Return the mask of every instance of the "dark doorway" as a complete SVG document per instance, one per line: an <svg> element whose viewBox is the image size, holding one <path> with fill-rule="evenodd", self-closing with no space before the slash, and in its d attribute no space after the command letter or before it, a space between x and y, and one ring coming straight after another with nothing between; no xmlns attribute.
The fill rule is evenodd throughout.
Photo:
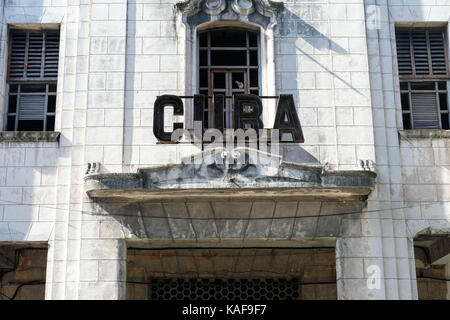
<svg viewBox="0 0 450 320"><path fill-rule="evenodd" d="M38 244L4 244L0 246L0 300L44 300L45 296L45 286L47 259L47 246Z"/></svg>
<svg viewBox="0 0 450 320"><path fill-rule="evenodd" d="M414 249L418 296L419 300L448 300L450 296L449 292L450 284L450 237L446 236L429 236L423 235L418 237L414 241Z"/></svg>
<svg viewBox="0 0 450 320"><path fill-rule="evenodd" d="M337 300L335 257L335 248L311 248L277 249L268 248L244 249L137 249L129 248L127 256L127 299L138 300L226 300L236 299L267 300Z"/></svg>

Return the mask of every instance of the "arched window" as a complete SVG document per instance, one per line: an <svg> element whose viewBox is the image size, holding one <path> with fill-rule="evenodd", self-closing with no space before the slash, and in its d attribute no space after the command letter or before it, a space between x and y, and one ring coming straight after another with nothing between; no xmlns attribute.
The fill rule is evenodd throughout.
<svg viewBox="0 0 450 320"><path fill-rule="evenodd" d="M199 61L198 82L198 92L211 97L216 94L222 94L228 97L238 94L252 94L259 95L259 34L255 31L232 28L220 28L198 32L198 57ZM225 99L224 116L224 123L225 127L229 128L233 127L233 120L232 99ZM212 123L214 115L210 111L205 117L210 125ZM212 110L212 99L209 99L208 106L205 111Z"/></svg>
<svg viewBox="0 0 450 320"><path fill-rule="evenodd" d="M263 96L272 96L276 95L274 52L274 29L284 6L282 2L262 0L248 0L244 1L224 0L187 0L176 4L177 9L176 28L181 31L177 34L180 46L178 50L185 53L185 95L190 96L200 93L209 93L219 88L214 89L214 74L220 70L224 70L225 75L216 75L217 79L222 77L224 84L222 90L232 89L232 83L239 80L233 80L232 67L243 72L239 76L237 72L234 77L241 77L244 73L244 90ZM276 109L275 100L268 99L262 102L264 106L262 117L263 123L274 123ZM187 100L185 114L185 128L193 130L194 122L194 105ZM232 110L228 110L227 117L224 122L224 127L232 127ZM208 113L209 127L214 116ZM214 49L214 42L223 47ZM228 109L231 109L231 101L227 101ZM218 65L210 65L217 61L223 63ZM243 61L239 61L239 52L243 53L240 57ZM210 104L207 108L213 110ZM249 42L247 47L247 38Z"/></svg>

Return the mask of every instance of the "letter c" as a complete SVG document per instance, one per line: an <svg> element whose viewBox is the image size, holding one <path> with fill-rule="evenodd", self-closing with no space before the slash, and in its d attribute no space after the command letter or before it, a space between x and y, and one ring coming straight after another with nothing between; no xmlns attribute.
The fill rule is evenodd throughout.
<svg viewBox="0 0 450 320"><path fill-rule="evenodd" d="M173 106L174 110L174 115L184 115L183 101L177 96L171 95L162 95L155 100L154 107L153 132L156 138L162 143L178 143L179 141L171 141L172 132L164 132L164 110L166 106ZM183 129L183 123L175 122L173 125L173 130L179 129Z"/></svg>

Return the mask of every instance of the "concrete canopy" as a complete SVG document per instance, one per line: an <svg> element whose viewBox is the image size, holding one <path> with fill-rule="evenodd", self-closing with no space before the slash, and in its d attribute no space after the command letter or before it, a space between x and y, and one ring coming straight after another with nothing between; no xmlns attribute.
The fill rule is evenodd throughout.
<svg viewBox="0 0 450 320"><path fill-rule="evenodd" d="M282 161L281 157L268 154L260 151L242 148L236 149L231 153L218 149L204 151L192 157L184 159L181 164L170 164L156 167L139 169L136 174L122 173L93 174L85 176L85 189L90 198L117 199L123 199L139 201L146 201L166 199L233 198L251 197L256 198L323 198L346 199L365 199L374 188L375 184L376 173L372 171L327 171L321 164L301 164Z"/></svg>

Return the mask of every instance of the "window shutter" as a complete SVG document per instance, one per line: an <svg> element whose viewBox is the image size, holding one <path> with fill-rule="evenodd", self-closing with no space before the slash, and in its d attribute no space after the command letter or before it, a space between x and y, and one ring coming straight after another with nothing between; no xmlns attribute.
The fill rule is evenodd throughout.
<svg viewBox="0 0 450 320"><path fill-rule="evenodd" d="M417 75L427 75L430 73L429 66L428 53L427 40L427 36L425 31L421 32L413 32L412 37L414 53L415 71Z"/></svg>
<svg viewBox="0 0 450 320"><path fill-rule="evenodd" d="M11 46L11 56L9 68L9 76L15 78L19 78L24 77L25 65L26 45L26 41L27 37L26 33L15 33L12 35Z"/></svg>
<svg viewBox="0 0 450 320"><path fill-rule="evenodd" d="M31 95L29 96L21 96L19 103L19 120L43 120L45 112L44 110L45 104L45 96L39 95L35 96Z"/></svg>
<svg viewBox="0 0 450 320"><path fill-rule="evenodd" d="M48 32L46 35L45 57L44 68L44 77L52 77L56 78L58 74L58 70L59 48L59 33L53 32Z"/></svg>
<svg viewBox="0 0 450 320"><path fill-rule="evenodd" d="M444 34L441 32L429 32L430 49L431 53L432 65L432 69L433 74L447 74L447 68L445 51L445 47Z"/></svg>
<svg viewBox="0 0 450 320"><path fill-rule="evenodd" d="M399 74L402 75L447 75L447 65L444 32L441 30L401 30L396 30L396 36L397 54Z"/></svg>
<svg viewBox="0 0 450 320"><path fill-rule="evenodd" d="M30 33L29 36L28 52L27 73L27 77L32 78L40 78L42 71L42 64L43 42L43 34Z"/></svg>
<svg viewBox="0 0 450 320"><path fill-rule="evenodd" d="M401 75L410 75L414 72L412 70L411 51L410 47L411 43L410 40L410 35L408 31L396 31L397 48L398 66L400 76Z"/></svg>
<svg viewBox="0 0 450 320"><path fill-rule="evenodd" d="M37 33L33 32L26 33L14 31L12 34L11 49L11 55L9 73L9 78L34 79L39 79L56 78L58 70L59 48L59 32L51 31Z"/></svg>
<svg viewBox="0 0 450 320"><path fill-rule="evenodd" d="M439 114L436 95L435 93L416 93L411 95L412 113L413 125L413 129L439 129Z"/></svg>

